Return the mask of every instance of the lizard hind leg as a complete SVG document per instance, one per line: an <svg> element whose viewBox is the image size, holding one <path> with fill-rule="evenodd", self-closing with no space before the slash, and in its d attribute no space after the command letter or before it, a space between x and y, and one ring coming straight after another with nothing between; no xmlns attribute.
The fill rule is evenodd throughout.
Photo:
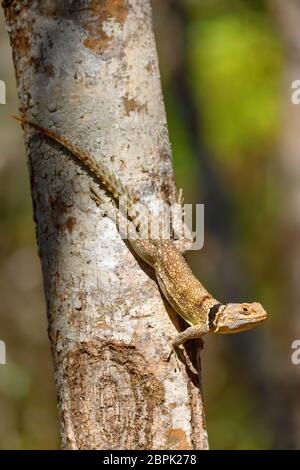
<svg viewBox="0 0 300 470"><path fill-rule="evenodd" d="M191 247L193 243L193 240L186 238L181 238L183 239L175 240L173 242L176 247L181 254L183 255L189 251L190 251Z"/></svg>
<svg viewBox="0 0 300 470"><path fill-rule="evenodd" d="M114 204L113 201L90 185L90 195L97 205L101 207L103 213L111 219L115 223L122 238L127 239L134 250L145 262L151 266L153 266L157 257L157 248L148 240L139 238L139 235L133 222L129 221Z"/></svg>
<svg viewBox="0 0 300 470"><path fill-rule="evenodd" d="M172 225L173 235L174 237L173 242L176 247L181 254L184 254L191 249L194 239L188 226L184 221L185 215L185 211L183 193L182 189L180 188L178 193L177 202L171 209Z"/></svg>
<svg viewBox="0 0 300 470"><path fill-rule="evenodd" d="M98 191L90 184L90 197L95 201L97 206L101 208L103 214L109 218L115 223L120 234L123 239L133 239L137 237L135 226L121 213L115 205L112 199L107 196L99 191Z"/></svg>

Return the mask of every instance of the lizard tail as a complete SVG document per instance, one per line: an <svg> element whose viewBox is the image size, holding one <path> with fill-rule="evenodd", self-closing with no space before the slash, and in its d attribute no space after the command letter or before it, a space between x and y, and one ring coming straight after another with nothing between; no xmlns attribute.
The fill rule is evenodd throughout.
<svg viewBox="0 0 300 470"><path fill-rule="evenodd" d="M102 162L95 162L93 158L87 153L78 148L67 139L29 120L22 116L18 116L12 115L12 118L23 124L35 129L43 134L50 139L66 149L88 169L104 186L112 195L117 200L119 200L121 196L127 195L130 207L139 199L138 195L128 191L128 190L108 167ZM128 214L134 218L135 214Z"/></svg>

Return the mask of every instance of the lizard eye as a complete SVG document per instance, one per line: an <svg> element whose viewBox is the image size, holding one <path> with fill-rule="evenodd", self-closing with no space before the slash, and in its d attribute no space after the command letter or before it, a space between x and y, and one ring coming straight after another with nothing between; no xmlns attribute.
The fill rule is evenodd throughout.
<svg viewBox="0 0 300 470"><path fill-rule="evenodd" d="M243 313L245 314L249 314L250 312L250 308L248 306L244 305L243 304L242 309Z"/></svg>

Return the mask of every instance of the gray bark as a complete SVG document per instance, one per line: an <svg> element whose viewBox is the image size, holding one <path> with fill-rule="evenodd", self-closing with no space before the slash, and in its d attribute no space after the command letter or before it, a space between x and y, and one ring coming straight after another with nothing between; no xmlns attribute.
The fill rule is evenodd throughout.
<svg viewBox="0 0 300 470"><path fill-rule="evenodd" d="M163 300L150 269L134 256L128 245L122 241L112 220L101 216L101 211L90 198L89 187L92 178L70 155L38 133L25 129L37 238L42 265L57 393L62 447L73 449L206 449L207 442L201 393L199 388L200 376L188 373L185 366L173 357L170 362L165 361L179 325L176 316ZM146 201L154 198L174 202L176 194L155 43L151 23L150 0L56 1L5 1L3 5L12 47L18 87L20 112L38 123L63 135L80 148L90 152L94 159L103 159L126 185L134 187ZM189 351L193 360L201 361L192 346Z"/></svg>

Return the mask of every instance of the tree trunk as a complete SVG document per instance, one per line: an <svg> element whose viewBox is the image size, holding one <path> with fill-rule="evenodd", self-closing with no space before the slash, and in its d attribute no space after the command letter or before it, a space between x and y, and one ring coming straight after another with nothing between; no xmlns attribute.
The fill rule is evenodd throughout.
<svg viewBox="0 0 300 470"><path fill-rule="evenodd" d="M206 449L207 443L199 376L188 373L185 366L174 358L167 362L172 340L178 329L178 321L172 310L163 300L151 270L135 257L127 244L123 242L111 220L101 216L100 210L90 198L91 176L61 148L34 131L25 129L37 238L42 265L49 324L49 335L53 353L62 446L69 449ZM124 183L137 189L143 198L174 202L176 194L155 43L152 30L150 0L116 0L59 2L54 0L25 2L4 0L3 5L11 41L18 86L20 112L41 125L56 131L97 159L103 159ZM191 358L200 360L194 349L190 348Z"/></svg>

